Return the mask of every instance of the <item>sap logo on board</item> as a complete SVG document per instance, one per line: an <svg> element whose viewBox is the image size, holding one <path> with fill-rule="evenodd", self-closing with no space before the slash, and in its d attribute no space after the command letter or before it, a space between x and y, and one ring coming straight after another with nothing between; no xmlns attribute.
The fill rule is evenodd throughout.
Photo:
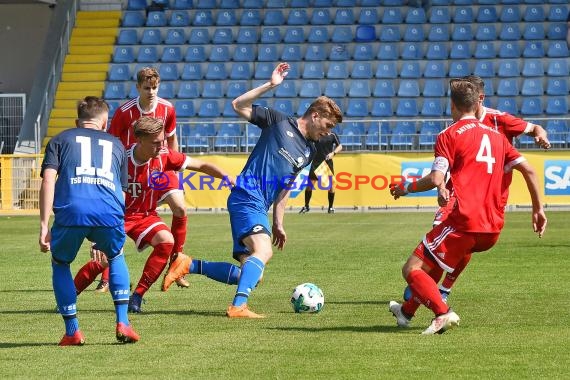
<svg viewBox="0 0 570 380"><path fill-rule="evenodd" d="M432 161L426 162L419 162L416 161L412 162L402 162L401 166L401 170L402 176L408 178L408 182L417 182L420 178L425 176L431 172ZM428 191L419 193L412 193L407 195L408 197L413 196L425 197L428 196L437 196L436 189Z"/></svg>
<svg viewBox="0 0 570 380"><path fill-rule="evenodd" d="M570 160L546 160L544 166L545 190L545 195L570 195Z"/></svg>

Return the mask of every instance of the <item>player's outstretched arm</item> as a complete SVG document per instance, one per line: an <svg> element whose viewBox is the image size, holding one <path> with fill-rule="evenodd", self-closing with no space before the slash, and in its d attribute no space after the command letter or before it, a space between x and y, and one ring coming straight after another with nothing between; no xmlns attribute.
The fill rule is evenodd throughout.
<svg viewBox="0 0 570 380"><path fill-rule="evenodd" d="M287 236L285 231L283 222L284 218L285 209L290 195L290 190L283 189L279 194L273 205L273 212L272 235L272 239L273 245L277 247L280 250L282 250L287 240Z"/></svg>
<svg viewBox="0 0 570 380"><path fill-rule="evenodd" d="M533 211L532 212L532 219L533 229L541 238L544 233L547 225L547 220L540 197L540 193L537 174L532 166L526 161L524 161L514 166L514 169L520 171L526 183L531 199Z"/></svg>
<svg viewBox="0 0 570 380"><path fill-rule="evenodd" d="M48 252L50 249L51 234L49 228L49 222L51 211L53 207L54 193L57 171L51 168L45 168L42 174L42 181L40 189L40 227L39 244L41 252Z"/></svg>
<svg viewBox="0 0 570 380"><path fill-rule="evenodd" d="M220 167L212 163L193 158L192 157L189 164L184 168L187 169L192 170L204 173L216 178L222 179L226 179L234 187L236 181L234 176L232 176Z"/></svg>

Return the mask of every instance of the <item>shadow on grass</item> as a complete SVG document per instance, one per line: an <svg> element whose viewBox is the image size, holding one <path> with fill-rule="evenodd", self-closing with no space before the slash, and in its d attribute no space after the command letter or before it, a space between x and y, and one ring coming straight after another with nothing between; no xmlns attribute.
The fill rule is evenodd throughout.
<svg viewBox="0 0 570 380"><path fill-rule="evenodd" d="M378 325L374 326L347 326L325 327L271 327L267 329L272 330L288 331L307 332L312 332L316 333L329 331L336 332L346 332L369 333L373 332L382 333L407 333L421 331L423 330L420 328L408 328L404 329L396 326L383 326Z"/></svg>
<svg viewBox="0 0 570 380"><path fill-rule="evenodd" d="M24 293L31 292L35 293L42 292L48 292L53 293L53 289L10 289L6 290L0 290L0 293Z"/></svg>
<svg viewBox="0 0 570 380"><path fill-rule="evenodd" d="M0 349L18 348L23 347L34 347L53 346L57 346L57 341L56 343L52 342L48 343L26 342L19 342L17 343L0 343Z"/></svg>
<svg viewBox="0 0 570 380"><path fill-rule="evenodd" d="M372 300L374 301L369 300L357 301L358 300L344 301L332 301L326 300L325 304L329 304L348 305L388 305L389 301L381 300Z"/></svg>

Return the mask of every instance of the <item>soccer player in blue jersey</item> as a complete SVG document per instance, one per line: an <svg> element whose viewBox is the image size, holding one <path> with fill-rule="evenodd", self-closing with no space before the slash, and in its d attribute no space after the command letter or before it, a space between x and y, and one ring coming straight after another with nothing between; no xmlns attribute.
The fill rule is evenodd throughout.
<svg viewBox="0 0 570 380"><path fill-rule="evenodd" d="M241 263L241 273L233 302L228 308L226 314L229 318L263 318L248 308L247 303L249 295L261 278L266 264L273 255L272 243L281 251L288 238L283 225L284 212L291 188L289 185L298 173L311 162L315 152L314 142L329 134L336 125L342 122L342 112L336 103L328 97L319 97L309 107L302 117L296 118L281 113L273 109L252 104L264 94L274 89L282 83L288 72L290 66L286 63L279 63L274 70L269 81L237 97L232 103L234 109L240 117L261 128L261 136L249 157L227 202L234 243L233 248L233 257ZM271 229L268 220L268 210L273 204L273 221Z"/></svg>
<svg viewBox="0 0 570 380"><path fill-rule="evenodd" d="M89 96L78 102L76 128L69 129L52 138L47 146L41 170L42 182L40 192L40 228L39 245L42 252L52 251L52 282L58 309L64 320L66 333L60 341L59 346L83 345L86 339L79 328L76 310L76 292L70 267L85 238L96 243L96 248L107 255L110 268L110 288L116 311L116 339L124 343L134 343L140 338L130 325L127 313L129 297L129 274L122 251L125 240L124 219L125 209L124 192L127 186L127 158L125 150L119 139L105 132L108 118L108 105L100 98ZM50 232L49 221L52 208L54 213L54 221Z"/></svg>

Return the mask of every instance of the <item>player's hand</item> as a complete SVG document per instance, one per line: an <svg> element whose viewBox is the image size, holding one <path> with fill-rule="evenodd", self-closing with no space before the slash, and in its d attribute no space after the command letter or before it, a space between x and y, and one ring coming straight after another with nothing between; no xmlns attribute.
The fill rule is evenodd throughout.
<svg viewBox="0 0 570 380"><path fill-rule="evenodd" d="M540 133L540 134L534 137L534 140L537 145L544 149L550 149L551 147L551 145L546 135L546 133Z"/></svg>
<svg viewBox="0 0 570 380"><path fill-rule="evenodd" d="M325 160L329 161L330 159L331 161L334 156L335 154L336 153L332 152L328 154L327 155L325 158Z"/></svg>
<svg viewBox="0 0 570 380"><path fill-rule="evenodd" d="M270 81L272 85L278 85L282 83L284 79L288 74L289 68L290 70L290 65L287 63L279 63L272 73L271 79Z"/></svg>
<svg viewBox="0 0 570 380"><path fill-rule="evenodd" d="M48 227L42 227L40 228L40 232L39 241L40 251L45 253L50 251L51 233Z"/></svg>
<svg viewBox="0 0 570 380"><path fill-rule="evenodd" d="M547 219L543 209L541 209L537 211L533 211L532 218L533 229L538 235L540 239L543 235L546 229L547 223Z"/></svg>
<svg viewBox="0 0 570 380"><path fill-rule="evenodd" d="M97 249L96 250L96 245L92 245L90 251L90 255L92 260L98 262L102 264L108 264L108 261L106 255L101 251Z"/></svg>
<svg viewBox="0 0 570 380"><path fill-rule="evenodd" d="M226 177L228 182L230 183L232 188L236 186L236 177L234 176L228 176Z"/></svg>
<svg viewBox="0 0 570 380"><path fill-rule="evenodd" d="M449 190L447 188L443 187L444 188L438 188L438 205L441 207L445 207L448 203L450 198L449 194L450 194Z"/></svg>
<svg viewBox="0 0 570 380"><path fill-rule="evenodd" d="M283 227L277 226L273 223L272 230L272 241L273 245L277 247L280 250L282 250L287 240L287 236L285 231Z"/></svg>
<svg viewBox="0 0 570 380"><path fill-rule="evenodd" d="M401 183L393 183L389 185L389 189L390 193L394 198L396 200L399 198L408 194L407 190L405 188L406 184L403 182L399 182Z"/></svg>

